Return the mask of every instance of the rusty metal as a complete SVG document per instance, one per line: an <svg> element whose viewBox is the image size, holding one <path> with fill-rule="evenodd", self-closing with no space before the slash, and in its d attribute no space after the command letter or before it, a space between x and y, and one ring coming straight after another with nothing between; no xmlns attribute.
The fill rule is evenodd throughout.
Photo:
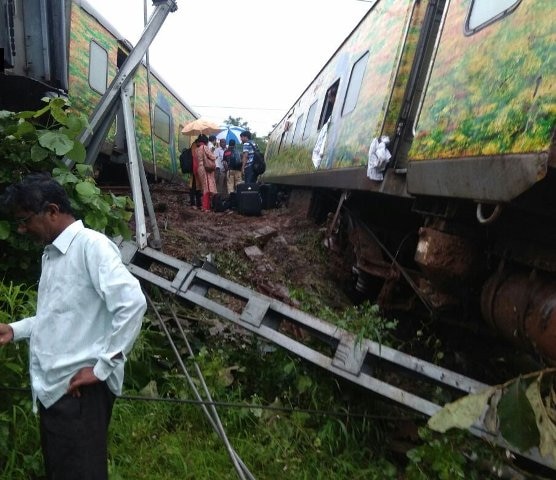
<svg viewBox="0 0 556 480"><path fill-rule="evenodd" d="M475 278L480 270L480 254L477 245L470 239L460 236L450 234L426 227L421 227L419 231L419 239L415 255L415 260L428 280L442 293L461 288L462 284L468 283Z"/></svg>
<svg viewBox="0 0 556 480"><path fill-rule="evenodd" d="M359 271L363 271L372 276L387 279L397 276L397 272L392 267L392 262L384 260L382 249L375 239L367 234L365 230L361 228L361 224L355 223L349 233L349 240L353 247L356 260L356 267Z"/></svg>
<svg viewBox="0 0 556 480"><path fill-rule="evenodd" d="M481 298L481 308L483 316L490 326L511 342L518 346L533 349L546 359L552 362L556 362L556 282L531 273L512 273L499 272L490 278L483 287Z"/></svg>

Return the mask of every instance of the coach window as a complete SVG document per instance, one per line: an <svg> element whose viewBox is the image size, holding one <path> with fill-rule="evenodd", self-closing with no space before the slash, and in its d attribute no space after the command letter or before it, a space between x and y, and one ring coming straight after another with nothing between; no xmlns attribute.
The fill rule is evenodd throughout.
<svg viewBox="0 0 556 480"><path fill-rule="evenodd" d="M339 78L327 91L321 114L320 120L319 121L318 130L328 121L332 114L338 90L339 84Z"/></svg>
<svg viewBox="0 0 556 480"><path fill-rule="evenodd" d="M473 0L469 10L465 26L465 34L470 35L513 12L521 2L521 0L499 0L495 1L489 0Z"/></svg>
<svg viewBox="0 0 556 480"><path fill-rule="evenodd" d="M304 114L301 114L297 119L294 133L292 143L299 143L301 135L304 116Z"/></svg>
<svg viewBox="0 0 556 480"><path fill-rule="evenodd" d="M170 116L157 105L155 105L154 118L154 131L155 135L164 141L169 143L170 139Z"/></svg>
<svg viewBox="0 0 556 480"><path fill-rule="evenodd" d="M91 40L90 45L89 70L89 84L93 90L101 94L105 93L107 87L108 65L108 54L106 50L97 43Z"/></svg>
<svg viewBox="0 0 556 480"><path fill-rule="evenodd" d="M315 101L310 107L307 115L307 119L305 125L302 138L303 140L307 138L310 134L315 115L317 105L317 101Z"/></svg>
<svg viewBox="0 0 556 480"><path fill-rule="evenodd" d="M369 52L367 52L354 64L352 70L342 111L342 115L346 115L354 110L356 106L364 75L369 56Z"/></svg>

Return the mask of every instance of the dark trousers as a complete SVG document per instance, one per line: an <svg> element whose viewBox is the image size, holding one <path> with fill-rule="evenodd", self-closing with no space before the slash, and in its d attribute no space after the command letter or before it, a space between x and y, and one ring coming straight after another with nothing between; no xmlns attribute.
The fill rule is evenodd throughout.
<svg viewBox="0 0 556 480"><path fill-rule="evenodd" d="M81 397L75 398L66 394L47 410L43 405L39 403L41 443L44 458L46 474L49 480L108 480L107 455L107 433L115 397L104 381L90 386L80 387Z"/></svg>
<svg viewBox="0 0 556 480"><path fill-rule="evenodd" d="M253 170L253 169L252 165L250 165L244 168L244 182L247 183L256 183L258 176Z"/></svg>

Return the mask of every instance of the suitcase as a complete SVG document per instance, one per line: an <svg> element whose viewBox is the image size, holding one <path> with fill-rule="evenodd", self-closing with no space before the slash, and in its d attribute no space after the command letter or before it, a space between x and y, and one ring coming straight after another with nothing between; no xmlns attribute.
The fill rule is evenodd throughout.
<svg viewBox="0 0 556 480"><path fill-rule="evenodd" d="M252 190L245 190L237 193L237 207L238 213L248 216L256 216L261 215L262 207L262 200L259 192Z"/></svg>
<svg viewBox="0 0 556 480"><path fill-rule="evenodd" d="M229 203L227 198L223 195L219 194L215 194L212 198L212 202L211 209L215 212L222 212L226 211L229 207Z"/></svg>
<svg viewBox="0 0 556 480"><path fill-rule="evenodd" d="M260 184L256 183L247 183L243 182L236 185L236 193L238 194L243 191L259 191Z"/></svg>
<svg viewBox="0 0 556 480"><path fill-rule="evenodd" d="M231 192L228 197L229 207L231 209L236 210L237 208L237 193L235 192Z"/></svg>

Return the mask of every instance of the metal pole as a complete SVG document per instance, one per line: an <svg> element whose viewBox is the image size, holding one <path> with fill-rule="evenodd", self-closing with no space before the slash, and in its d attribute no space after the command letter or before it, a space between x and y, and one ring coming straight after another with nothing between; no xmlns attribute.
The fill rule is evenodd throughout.
<svg viewBox="0 0 556 480"><path fill-rule="evenodd" d="M146 52L145 57L147 76L148 101L149 109L149 120L151 140L151 151L153 166L154 179L157 181L157 169L156 154L154 142L154 133L152 101L151 82L151 73L149 55L149 49L147 48ZM146 27L147 21L147 0L144 0L144 24Z"/></svg>

